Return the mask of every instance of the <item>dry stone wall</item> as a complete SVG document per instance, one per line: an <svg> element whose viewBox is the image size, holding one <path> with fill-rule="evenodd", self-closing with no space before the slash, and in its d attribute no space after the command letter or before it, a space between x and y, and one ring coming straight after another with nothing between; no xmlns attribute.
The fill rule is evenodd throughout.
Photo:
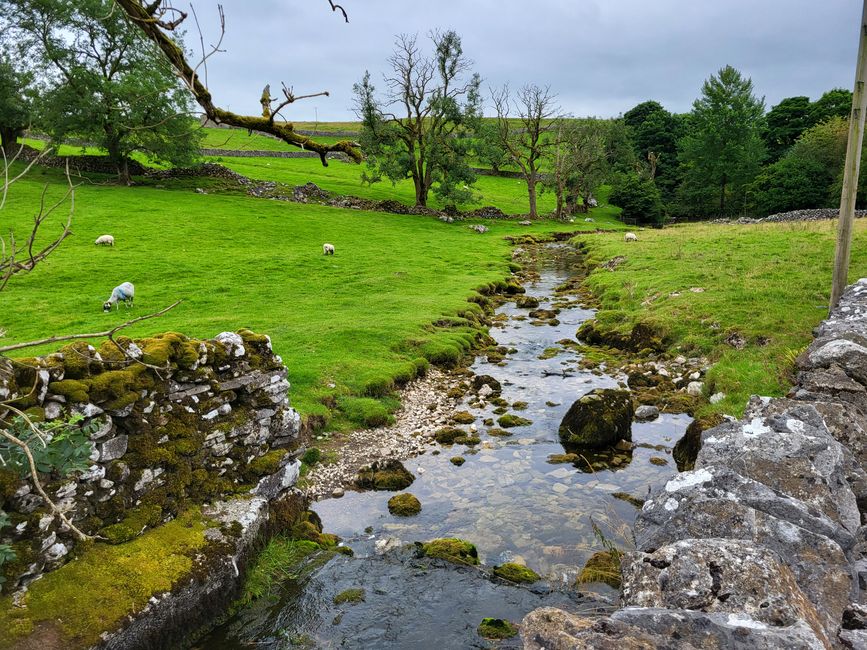
<svg viewBox="0 0 867 650"><path fill-rule="evenodd" d="M89 433L91 452L88 470L68 478L44 475L45 490L71 521L85 532L119 544L170 518L188 503L208 503L230 495L251 494L269 500L296 482L299 466L285 450L300 433L300 416L289 404L286 368L272 350L269 338L243 329L237 333L225 332L210 340L196 340L172 333L141 340L118 339L134 362L126 358L110 340L98 348L79 342L48 356L12 361L0 358L0 398L10 400L32 418L53 420L80 413ZM11 525L0 530L0 543L11 544L17 560L3 565L6 591L16 590L67 561L76 539L28 482L8 468L0 470L0 508L9 514Z"/></svg>
<svg viewBox="0 0 867 650"><path fill-rule="evenodd" d="M867 527L863 526L867 503L865 467L867 451L867 278L848 288L836 310L816 329L814 341L800 358L797 384L785 399L752 398L743 420L732 419L704 432L693 470L680 474L655 491L643 507L634 526L636 550L623 556L622 610L607 618L584 618L556 610L537 610L526 617L521 635L530 649L634 647L681 648L867 648Z"/></svg>

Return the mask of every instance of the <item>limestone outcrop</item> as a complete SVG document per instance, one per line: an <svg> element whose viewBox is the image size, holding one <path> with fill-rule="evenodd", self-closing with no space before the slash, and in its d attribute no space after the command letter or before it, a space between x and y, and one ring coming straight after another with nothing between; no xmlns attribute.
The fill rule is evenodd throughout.
<svg viewBox="0 0 867 650"><path fill-rule="evenodd" d="M635 525L636 551L623 555L622 609L605 618L583 618L556 610L535 610L524 619L522 637L527 648L798 648L867 648L867 528L863 524L867 503L867 435L867 278L849 287L831 316L816 329L814 341L799 358L797 384L785 399L752 398L741 421L730 420L702 431L696 428L691 447L701 446L684 464L695 467L656 489L641 509Z"/></svg>

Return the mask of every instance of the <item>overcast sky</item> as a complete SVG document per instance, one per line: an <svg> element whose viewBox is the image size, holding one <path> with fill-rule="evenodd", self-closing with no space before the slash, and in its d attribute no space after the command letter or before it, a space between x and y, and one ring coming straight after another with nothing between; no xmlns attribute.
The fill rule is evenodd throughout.
<svg viewBox="0 0 867 650"><path fill-rule="evenodd" d="M644 100L655 99L674 112L688 112L705 78L728 63L752 78L758 96L764 96L768 108L787 96L806 95L814 99L832 87L852 88L861 6L856 0L433 0L341 0L350 17L349 25L330 11L327 0L223 0L228 30L222 47L227 51L209 60L210 88L218 104L236 111L257 114L261 109L257 101L266 82L279 89L281 80L294 87L297 94L328 90L332 96L302 101L285 112L290 120L352 120L352 86L368 68L379 87L396 33L427 33L432 29L454 29L461 35L465 51L484 80L483 89L508 82L514 87L529 82L552 86L563 108L574 115L616 116ZM217 37L216 0L193 0L208 43ZM186 43L191 46L199 39L189 32Z"/></svg>

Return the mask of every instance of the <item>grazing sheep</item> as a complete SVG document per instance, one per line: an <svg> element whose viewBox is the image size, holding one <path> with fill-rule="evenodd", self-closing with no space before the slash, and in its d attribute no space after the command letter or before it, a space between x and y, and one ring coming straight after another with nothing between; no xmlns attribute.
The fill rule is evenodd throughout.
<svg viewBox="0 0 867 650"><path fill-rule="evenodd" d="M594 222L594 219L589 217L588 217L584 219L584 221L590 223L590 222Z"/></svg>
<svg viewBox="0 0 867 650"><path fill-rule="evenodd" d="M325 243L324 245L323 243L323 254L326 255L334 255L335 251L335 249L334 245L329 243Z"/></svg>
<svg viewBox="0 0 867 650"><path fill-rule="evenodd" d="M114 246L115 241L113 235L101 235L95 240L94 245L101 245Z"/></svg>
<svg viewBox="0 0 867 650"><path fill-rule="evenodd" d="M638 241L638 238L636 234L631 232L627 232L624 237L624 242L629 242Z"/></svg>
<svg viewBox="0 0 867 650"><path fill-rule="evenodd" d="M113 289L111 296L103 305L104 312L110 311L113 305L119 308L119 302L122 301L129 308L133 306L133 302L135 290L133 284L129 282L124 282Z"/></svg>

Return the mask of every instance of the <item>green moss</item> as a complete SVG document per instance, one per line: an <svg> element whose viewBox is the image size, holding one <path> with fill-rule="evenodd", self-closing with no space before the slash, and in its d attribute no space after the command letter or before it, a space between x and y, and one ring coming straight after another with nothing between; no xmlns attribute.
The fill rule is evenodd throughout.
<svg viewBox="0 0 867 650"><path fill-rule="evenodd" d="M518 630L515 626L505 619L489 618L484 618L478 627L477 631L480 636L487 639L506 639L514 637L518 634Z"/></svg>
<svg viewBox="0 0 867 650"><path fill-rule="evenodd" d="M517 401L512 404L512 409L517 410L526 410L528 407L528 402L524 401Z"/></svg>
<svg viewBox="0 0 867 650"><path fill-rule="evenodd" d="M405 489L416 479L398 460L388 460L375 463L369 467L360 470L355 481L356 485L362 489L396 491Z"/></svg>
<svg viewBox="0 0 867 650"><path fill-rule="evenodd" d="M539 581L541 579L539 575L531 569L523 565L515 563L506 563L493 569L494 575L514 583L531 583Z"/></svg>
<svg viewBox="0 0 867 650"><path fill-rule="evenodd" d="M487 433L491 436L496 437L508 437L513 435L513 433L501 428L495 427L488 429Z"/></svg>
<svg viewBox="0 0 867 650"><path fill-rule="evenodd" d="M458 456L450 458L450 462L454 465L459 466L463 465L466 461L467 460L463 457L462 456Z"/></svg>
<svg viewBox="0 0 867 650"><path fill-rule="evenodd" d="M163 510L158 504L148 504L131 509L122 521L103 528L99 531L99 536L104 537L108 544L121 544L129 541L139 536L146 528L157 526L162 520Z"/></svg>
<svg viewBox="0 0 867 650"><path fill-rule="evenodd" d="M560 464L573 463L578 461L580 457L578 454L572 453L565 453L563 454L552 454L547 457L547 462L553 464Z"/></svg>
<svg viewBox="0 0 867 650"><path fill-rule="evenodd" d="M143 610L151 597L171 590L176 583L189 575L194 566L194 558L207 543L204 536L206 525L198 509L190 509L175 520L154 529L126 544L114 546L97 543L89 546L79 546L77 557L59 569L45 575L42 579L31 584L22 601L23 607L13 607L9 598L0 600L0 649L16 647L21 638L37 626L51 625L61 637L58 646L71 649L86 648L99 643L101 631L115 629L127 616Z"/></svg>
<svg viewBox="0 0 867 650"><path fill-rule="evenodd" d="M274 449L254 459L248 463L245 472L248 476L259 477L270 475L275 473L280 467L281 463L288 452L286 449Z"/></svg>
<svg viewBox="0 0 867 650"><path fill-rule="evenodd" d="M506 414L501 416L497 419L497 423L503 428L510 428L530 425L533 421L513 414Z"/></svg>
<svg viewBox="0 0 867 650"><path fill-rule="evenodd" d="M387 505L389 511L392 515L404 517L412 516L418 514L423 507L417 497L409 493L402 493L394 496L390 498Z"/></svg>
<svg viewBox="0 0 867 650"><path fill-rule="evenodd" d="M394 391L395 387L394 381L392 377L377 377L366 382L363 389L364 394L373 397L384 397Z"/></svg>
<svg viewBox="0 0 867 650"><path fill-rule="evenodd" d="M477 548L469 542L456 538L439 538L421 545L422 554L428 557L443 559L457 564L474 565L479 564Z"/></svg>
<svg viewBox="0 0 867 650"><path fill-rule="evenodd" d="M594 582L602 582L616 589L620 587L621 583L621 576L620 565L621 553L616 550L608 550L595 552L586 563L578 577L576 583L577 585Z"/></svg>
<svg viewBox="0 0 867 650"><path fill-rule="evenodd" d="M63 347L60 351L63 355L63 363L65 371L64 375L66 379L80 379L89 376L90 372L90 365L94 354L89 349L89 345L84 342L76 342Z"/></svg>
<svg viewBox="0 0 867 650"><path fill-rule="evenodd" d="M444 427L438 430L434 434L434 438L438 443L446 445L454 444L458 438L466 437L467 432L461 428L448 426L450 427Z"/></svg>
<svg viewBox="0 0 867 650"><path fill-rule="evenodd" d="M472 414L467 411L461 411L454 414L451 419L454 423L459 424L469 424L473 423L477 419Z"/></svg>
<svg viewBox="0 0 867 650"><path fill-rule="evenodd" d="M362 588L350 588L336 595L333 599L333 603L336 605L347 603L353 604L365 601L365 590Z"/></svg>
<svg viewBox="0 0 867 650"><path fill-rule="evenodd" d="M71 403L84 403L89 402L89 387L87 383L73 379L65 379L49 383L49 392L63 396Z"/></svg>

